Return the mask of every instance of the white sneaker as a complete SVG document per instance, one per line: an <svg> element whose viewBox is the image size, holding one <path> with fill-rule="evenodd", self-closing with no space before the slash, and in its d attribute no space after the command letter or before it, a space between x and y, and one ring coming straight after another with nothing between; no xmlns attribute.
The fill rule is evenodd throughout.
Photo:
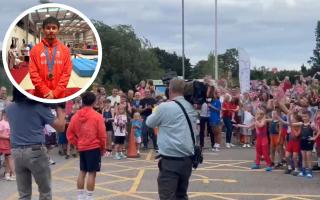
<svg viewBox="0 0 320 200"><path fill-rule="evenodd" d="M5 173L5 180L10 181L10 174L9 173Z"/></svg>
<svg viewBox="0 0 320 200"><path fill-rule="evenodd" d="M86 200L86 194L81 194L83 195L78 195L77 200Z"/></svg>
<svg viewBox="0 0 320 200"><path fill-rule="evenodd" d="M125 156L121 151L120 156L122 159L126 159L128 157L126 156Z"/></svg>
<svg viewBox="0 0 320 200"><path fill-rule="evenodd" d="M49 161L50 166L51 165L55 165L57 163L51 159Z"/></svg>
<svg viewBox="0 0 320 200"><path fill-rule="evenodd" d="M243 144L242 148L243 146L243 148L247 147L247 144Z"/></svg>
<svg viewBox="0 0 320 200"><path fill-rule="evenodd" d="M119 155L121 154L116 153L114 157L112 158L115 160L121 160L123 158Z"/></svg>
<svg viewBox="0 0 320 200"><path fill-rule="evenodd" d="M212 148L212 152L215 152L216 150L216 148Z"/></svg>
<svg viewBox="0 0 320 200"><path fill-rule="evenodd" d="M103 156L106 158L111 156L111 152L108 151L107 150Z"/></svg>
<svg viewBox="0 0 320 200"><path fill-rule="evenodd" d="M246 145L248 146L246 147L251 148L251 145L249 144Z"/></svg>
<svg viewBox="0 0 320 200"><path fill-rule="evenodd" d="M16 181L16 176L15 175L11 175L10 178L11 181Z"/></svg>
<svg viewBox="0 0 320 200"><path fill-rule="evenodd" d="M226 143L226 148L231 148L230 143Z"/></svg>
<svg viewBox="0 0 320 200"><path fill-rule="evenodd" d="M216 149L215 147L215 151L218 152L221 150L217 147Z"/></svg>
<svg viewBox="0 0 320 200"><path fill-rule="evenodd" d="M235 147L237 145L235 145L231 143L230 142L231 147Z"/></svg>

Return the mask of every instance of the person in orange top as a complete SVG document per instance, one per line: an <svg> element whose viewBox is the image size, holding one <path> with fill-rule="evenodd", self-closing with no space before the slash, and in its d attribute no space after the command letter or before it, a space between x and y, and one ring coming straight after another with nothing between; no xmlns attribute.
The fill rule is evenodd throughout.
<svg viewBox="0 0 320 200"><path fill-rule="evenodd" d="M44 39L31 49L30 56L29 71L30 77L35 89L34 95L41 98L52 99L64 98L66 94L65 93L71 74L72 70L72 64L69 49L64 45L57 39L57 34L59 33L60 23L56 18L52 17L47 17L43 22L43 27Z"/></svg>
<svg viewBox="0 0 320 200"><path fill-rule="evenodd" d="M76 145L80 155L80 170L77 182L78 194L78 199L85 199L89 200L93 199L93 194L95 183L96 172L100 171L101 165L101 157L106 151L106 130L104 120L101 114L100 114L93 109L93 106L96 100L95 94L91 92L85 92L82 96L83 107L78 111L74 115L71 119L71 121L67 130L67 138L70 144ZM88 173L87 184L87 194L85 194L84 189L85 178Z"/></svg>

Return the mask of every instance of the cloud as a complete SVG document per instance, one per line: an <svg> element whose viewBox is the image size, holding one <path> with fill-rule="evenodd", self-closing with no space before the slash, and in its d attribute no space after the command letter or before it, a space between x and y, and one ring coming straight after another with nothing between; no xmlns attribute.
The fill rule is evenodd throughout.
<svg viewBox="0 0 320 200"><path fill-rule="evenodd" d="M312 56L312 51L315 45L315 30L316 24L319 19L318 10L320 6L320 1L315 0L223 0L218 0L218 18L219 22L218 37L218 42L219 53L223 53L226 49L241 47L247 50L251 57L253 65L277 66L281 68L288 68L297 69ZM80 1L72 0L65 0L64 3L81 11L91 19L99 20L109 25L128 24L133 26L138 36L147 38L153 45L181 55L181 0L85 0ZM196 64L200 59L207 59L209 52L213 51L214 45L214 0L185 0L185 55L191 59L192 64ZM19 13L29 7L38 4L37 0L31 1L21 4L21 0L12 0L0 7L0 13L6 13L7 18L2 18L1 23L0 37L4 38L5 31L9 25Z"/></svg>

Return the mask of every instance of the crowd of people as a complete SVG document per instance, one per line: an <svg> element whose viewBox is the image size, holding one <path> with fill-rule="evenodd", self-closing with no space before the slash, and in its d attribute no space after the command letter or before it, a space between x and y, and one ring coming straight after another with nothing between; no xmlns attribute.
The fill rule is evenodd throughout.
<svg viewBox="0 0 320 200"><path fill-rule="evenodd" d="M217 152L223 149L233 148L236 144L248 149L255 145L256 157L252 169L262 168L261 159L266 161L266 171L283 168L286 174L291 174L295 176L313 177L312 170L320 170L320 87L319 80L315 77L307 77L299 76L293 85L287 76L283 81L275 80L268 84L266 80L258 81L252 81L250 90L241 94L237 89L220 87L211 80L204 79L207 89L206 101L201 105L194 105L198 110L198 123L197 127L199 134L197 141L202 148L206 148L206 136L210 137L210 149ZM106 88L97 84L93 84L91 92L95 97L92 107L103 119L105 135L103 149L101 157L112 157L117 160L125 159L129 133L133 130L138 156L141 150L147 150L151 139L154 151L158 152L157 133L157 128L149 127L146 122L149 116L156 111L158 106L163 102L170 101L164 95L156 96L155 87L151 81L141 81L135 88L126 92L116 88L112 89L111 95L107 95ZM83 98L79 97L66 103L65 113L67 121L65 131L61 132L55 130L50 124L45 125L44 132L47 147L46 151L50 159L50 151L53 147L58 146L59 154L67 159L71 156L78 157L79 141L75 141L73 132L80 131L73 127L72 132L69 124L77 113L77 121L86 120L79 112L83 106ZM6 164L5 175L6 180L16 180L14 165L10 150L10 128L5 108L11 103L7 98L5 86L0 89L0 110L1 114L0 129L0 152L3 156ZM81 183L84 183L85 174L81 174ZM316 151L316 161L312 155L312 151ZM56 116L55 110L51 108L52 116ZM225 132L225 142L222 142L223 134ZM51 158L49 164L56 164ZM84 116L88 113L82 110ZM80 157L86 158L80 152Z"/></svg>
<svg viewBox="0 0 320 200"><path fill-rule="evenodd" d="M212 151L219 151L221 140L221 121L223 125L226 135L226 148L230 148L234 146L231 141L233 135L238 135L243 144L243 148L251 147L254 143L256 150L256 161L251 169L257 169L261 167L260 162L262 157L266 162L266 171L272 171L273 168L284 168L286 174L291 174L295 176L304 176L309 178L313 178L312 170L320 170L320 160L319 156L320 146L320 113L319 109L320 103L320 98L319 94L320 90L319 80L315 78L299 76L294 85L291 83L288 76L277 84L273 80L269 86L265 80L256 82L250 86L252 86L251 90L240 95L236 94L231 95L229 94L235 91L216 88L209 89L207 95L207 101L201 106L200 121L200 145L203 146L204 142L204 132L206 124L211 139ZM317 163L312 167L312 151L317 151Z"/></svg>

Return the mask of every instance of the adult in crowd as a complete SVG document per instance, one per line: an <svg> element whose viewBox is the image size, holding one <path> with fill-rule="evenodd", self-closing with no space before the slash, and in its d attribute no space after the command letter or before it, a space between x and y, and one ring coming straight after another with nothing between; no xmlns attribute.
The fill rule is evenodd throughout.
<svg viewBox="0 0 320 200"><path fill-rule="evenodd" d="M154 129L147 126L146 124L146 120L148 116L152 114L152 110L156 104L157 103L155 99L155 98L152 97L149 89L147 89L143 92L145 92L145 96L140 102L140 112L143 120L142 133L144 149L147 149L148 147L148 137L150 137L152 139L154 148L156 150L158 149L157 144L157 138L154 132Z"/></svg>
<svg viewBox="0 0 320 200"><path fill-rule="evenodd" d="M155 97L155 87L153 83L153 80L148 80L146 85L146 89L149 89L150 92L152 97Z"/></svg>
<svg viewBox="0 0 320 200"><path fill-rule="evenodd" d="M150 115L147 119L146 124L151 127L159 127L159 138L158 142L159 148L159 153L161 157L158 164L159 169L158 182L158 191L160 200L187 200L188 198L187 192L192 169L192 161L191 157L194 153L193 144L190 127L187 122L186 117L179 105L174 101L178 101L184 107L191 122L194 133L196 132L196 123L197 113L189 102L185 100L183 96L184 86L185 85L184 80L175 78L169 82L169 97L171 101L160 104L155 112Z"/></svg>
<svg viewBox="0 0 320 200"><path fill-rule="evenodd" d="M112 95L107 97L108 100L109 98L111 102L111 106L113 107L117 105L116 104L120 103L120 96L118 94L118 89L114 88L113 90L112 88Z"/></svg>
<svg viewBox="0 0 320 200"><path fill-rule="evenodd" d="M10 138L12 150L12 154L14 159L18 191L19 193L19 200L30 200L32 193L32 176L33 176L38 186L40 200L52 200L51 185L51 171L49 165L49 161L45 144L44 128L45 124L49 124L56 130L60 132L64 131L66 122L65 119L65 113L63 109L59 107L56 108L57 118L52 113L50 108L41 103L30 100L21 93L15 88L13 90L13 103L11 104L5 109L11 129Z"/></svg>
<svg viewBox="0 0 320 200"><path fill-rule="evenodd" d="M130 89L131 90L128 90L127 94L127 98L128 104L129 102L132 107L132 103L134 98L134 91Z"/></svg>
<svg viewBox="0 0 320 200"><path fill-rule="evenodd" d="M206 133L205 135L205 131L206 129L209 135L210 135L211 143L211 147L213 150L214 146L214 142L215 144L213 133L211 128L210 127L209 121L210 113L210 109L208 105L211 101L212 100L208 98L206 102L205 102L201 105L200 116L200 134L199 132L200 138L200 145L203 149L204 145L204 140Z"/></svg>
<svg viewBox="0 0 320 200"><path fill-rule="evenodd" d="M77 183L78 195L78 200L93 200L93 195L95 184L96 172L99 172L101 167L101 155L104 155L106 148L106 131L105 122L103 116L95 111L93 108L96 98L95 94L91 92L85 92L82 96L82 102L83 106L72 118L68 127L67 131L67 135L68 141L72 144L76 146L80 154L80 171L78 177ZM87 180L87 191L85 194L84 188L86 175L88 175Z"/></svg>
<svg viewBox="0 0 320 200"><path fill-rule="evenodd" d="M214 140L212 139L211 138L212 150L215 151L220 151L221 137L221 110L220 93L220 89L215 89L211 87L208 88L210 88L209 97L212 98L211 103L208 104L209 110L210 108L209 120L211 132L212 132L214 136ZM212 143L215 142L214 144Z"/></svg>
<svg viewBox="0 0 320 200"><path fill-rule="evenodd" d="M224 100L222 106L222 114L223 120L226 130L226 147L229 148L232 146L235 146L231 143L233 127L232 123L232 119L234 112L234 107L232 103L232 98L230 94L226 94L224 97Z"/></svg>
<svg viewBox="0 0 320 200"><path fill-rule="evenodd" d="M145 96L146 83L143 79L139 84L137 84L135 89L140 93L141 97L142 98L146 97Z"/></svg>

